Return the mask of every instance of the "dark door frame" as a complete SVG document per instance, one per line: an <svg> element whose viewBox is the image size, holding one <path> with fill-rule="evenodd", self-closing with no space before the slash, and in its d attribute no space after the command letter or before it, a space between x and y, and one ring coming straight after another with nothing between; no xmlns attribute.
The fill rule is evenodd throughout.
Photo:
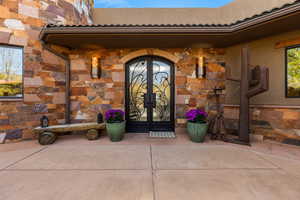
<svg viewBox="0 0 300 200"><path fill-rule="evenodd" d="M125 103L126 131L129 132L139 133L143 133L151 131L175 131L175 66L173 62L165 58L158 56L142 56L133 59L129 61L125 64ZM129 120L129 103L130 99L129 95L129 85L130 87L129 78L129 66L134 63L141 61L142 60L147 60L147 95L146 99L150 102L147 105L147 121L144 122L132 121ZM153 61L155 60L160 61L165 63L170 66L171 91L170 108L171 106L170 115L170 121L164 122L154 122L152 118L153 118L153 103L152 98L153 98L152 94L153 88Z"/></svg>

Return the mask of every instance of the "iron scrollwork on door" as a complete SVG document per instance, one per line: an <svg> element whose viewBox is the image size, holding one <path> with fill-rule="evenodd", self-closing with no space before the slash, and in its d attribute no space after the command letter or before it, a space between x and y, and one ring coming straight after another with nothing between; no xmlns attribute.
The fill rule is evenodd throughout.
<svg viewBox="0 0 300 200"><path fill-rule="evenodd" d="M146 98L144 94L147 94L147 62L146 60L142 60L129 66L129 94L130 102L129 106L130 114L130 120L137 121L146 121L147 119L147 108L145 102L145 98Z"/></svg>
<svg viewBox="0 0 300 200"><path fill-rule="evenodd" d="M171 101L171 70L170 65L165 64L164 62L158 61L153 61L153 91L154 95L153 96L154 98L152 103L154 103L153 108L153 120L156 121L169 121L170 119L170 113L171 109L170 105Z"/></svg>

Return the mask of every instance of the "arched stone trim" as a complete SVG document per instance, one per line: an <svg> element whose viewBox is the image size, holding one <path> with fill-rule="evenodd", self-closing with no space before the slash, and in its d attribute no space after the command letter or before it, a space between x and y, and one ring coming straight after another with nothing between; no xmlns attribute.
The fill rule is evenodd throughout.
<svg viewBox="0 0 300 200"><path fill-rule="evenodd" d="M179 58L170 53L169 52L157 49L142 49L130 53L120 59L121 63L123 63L124 64L133 59L142 56L148 56L146 55L159 56L165 58L171 61L175 64L179 61Z"/></svg>

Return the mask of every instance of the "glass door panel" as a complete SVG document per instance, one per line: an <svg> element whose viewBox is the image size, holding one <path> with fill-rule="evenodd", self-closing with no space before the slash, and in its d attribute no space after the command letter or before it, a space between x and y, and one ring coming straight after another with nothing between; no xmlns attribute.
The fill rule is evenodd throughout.
<svg viewBox="0 0 300 200"><path fill-rule="evenodd" d="M146 59L142 59L137 62L133 63L129 66L129 98L129 120L132 121L148 121L147 107L144 100L147 98L147 86L148 80L147 71L147 61Z"/></svg>
<svg viewBox="0 0 300 200"><path fill-rule="evenodd" d="M153 82L152 87L153 108L152 117L153 121L156 122L170 121L171 107L171 66L167 63L156 60L153 60L152 75Z"/></svg>

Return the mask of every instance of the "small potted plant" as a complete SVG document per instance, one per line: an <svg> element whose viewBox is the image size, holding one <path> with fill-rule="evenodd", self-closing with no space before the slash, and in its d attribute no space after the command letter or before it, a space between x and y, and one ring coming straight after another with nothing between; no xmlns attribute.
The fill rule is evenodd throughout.
<svg viewBox="0 0 300 200"><path fill-rule="evenodd" d="M114 109L110 109L105 113L106 125L106 129L111 141L113 142L117 142L122 140L124 136L125 130L125 124L124 115L125 113L121 110Z"/></svg>
<svg viewBox="0 0 300 200"><path fill-rule="evenodd" d="M194 142L201 143L199 142L204 142L205 137L207 133L208 127L207 119L208 115L206 112L200 109L192 109L186 113L187 123L187 130L191 140Z"/></svg>

